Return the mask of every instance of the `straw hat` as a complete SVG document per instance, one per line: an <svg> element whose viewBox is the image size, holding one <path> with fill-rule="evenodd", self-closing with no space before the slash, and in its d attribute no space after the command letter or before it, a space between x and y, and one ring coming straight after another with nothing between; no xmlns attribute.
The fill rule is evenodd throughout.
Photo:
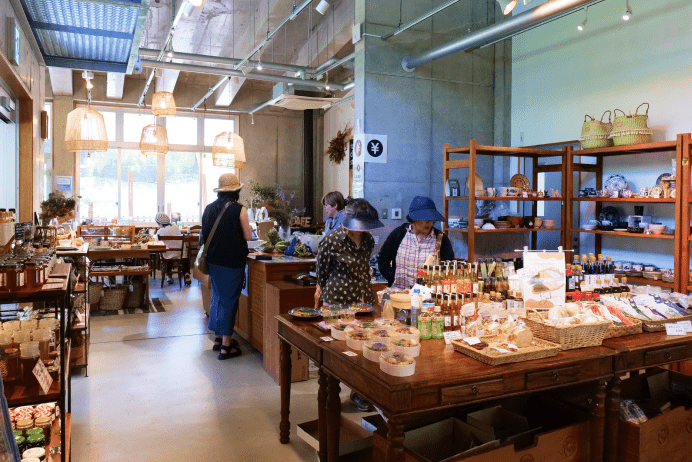
<svg viewBox="0 0 692 462"><path fill-rule="evenodd" d="M240 190L245 184L240 183L238 178L235 174L229 173L224 173L219 178L219 186L212 191L217 192L231 192Z"/></svg>

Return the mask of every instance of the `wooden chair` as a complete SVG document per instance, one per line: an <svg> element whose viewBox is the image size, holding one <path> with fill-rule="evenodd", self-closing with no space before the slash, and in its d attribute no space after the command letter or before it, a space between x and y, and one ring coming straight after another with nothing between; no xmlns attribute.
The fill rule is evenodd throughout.
<svg viewBox="0 0 692 462"><path fill-rule="evenodd" d="M192 234L199 234L201 231L202 226L200 225L194 225L189 228L189 232Z"/></svg>
<svg viewBox="0 0 692 462"><path fill-rule="evenodd" d="M167 270L168 263L172 263L177 271L179 279L179 285L182 289L183 271L183 255L185 247L185 237L181 235L182 236L158 236L158 241L163 242L168 246L167 242L180 242L181 246L180 249L168 249L166 253L175 251L176 255L174 258L166 258L165 253L160 254L160 259L161 265L160 267L162 275L161 282L161 286L163 289L164 282L169 271ZM172 267L171 273L172 275L173 268Z"/></svg>

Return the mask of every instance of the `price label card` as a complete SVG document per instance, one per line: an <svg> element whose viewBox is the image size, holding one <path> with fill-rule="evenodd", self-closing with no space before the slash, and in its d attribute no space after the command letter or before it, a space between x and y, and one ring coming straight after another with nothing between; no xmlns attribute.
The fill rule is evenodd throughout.
<svg viewBox="0 0 692 462"><path fill-rule="evenodd" d="M682 325L687 333L692 333L692 321L688 321L681 321L677 323Z"/></svg>
<svg viewBox="0 0 692 462"><path fill-rule="evenodd" d="M684 325L680 322L676 323L669 323L665 324L666 330L666 334L670 336L679 335L685 335L688 333L687 332Z"/></svg>
<svg viewBox="0 0 692 462"><path fill-rule="evenodd" d="M53 382L53 379L50 375L42 360L39 359L32 371L34 375L37 379L44 393L47 394Z"/></svg>
<svg viewBox="0 0 692 462"><path fill-rule="evenodd" d="M462 337L461 332L459 331L451 331L449 332L445 332L443 333L445 342L446 344L450 344L452 339L461 339Z"/></svg>
<svg viewBox="0 0 692 462"><path fill-rule="evenodd" d="M329 336L322 336L324 337L320 337L322 341L329 342L334 341L335 339Z"/></svg>
<svg viewBox="0 0 692 462"><path fill-rule="evenodd" d="M480 339L476 337L469 337L464 339L465 342L470 345L475 345L481 343Z"/></svg>
<svg viewBox="0 0 692 462"><path fill-rule="evenodd" d="M350 351L345 351L342 353L348 356L358 356L358 354L354 352Z"/></svg>

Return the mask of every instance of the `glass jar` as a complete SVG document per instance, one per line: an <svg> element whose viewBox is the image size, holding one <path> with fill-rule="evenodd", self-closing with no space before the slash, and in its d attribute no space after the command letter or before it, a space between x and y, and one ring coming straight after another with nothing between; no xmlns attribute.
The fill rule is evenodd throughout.
<svg viewBox="0 0 692 462"><path fill-rule="evenodd" d="M36 288L41 287L42 283L42 278L40 274L42 272L41 263L33 260L29 260L24 264L25 268L25 284L27 288L32 289Z"/></svg>
<svg viewBox="0 0 692 462"><path fill-rule="evenodd" d="M44 434L43 429L34 427L25 431L25 437L29 438L28 437L33 434Z"/></svg>
<svg viewBox="0 0 692 462"><path fill-rule="evenodd" d="M25 387L30 388L38 387L39 383L33 372L33 369L40 358L39 347L39 342L25 342L20 344L20 361L22 372L22 382Z"/></svg>
<svg viewBox="0 0 692 462"><path fill-rule="evenodd" d="M20 330L34 330L38 328L38 319L34 318L23 320L22 319Z"/></svg>
<svg viewBox="0 0 692 462"><path fill-rule="evenodd" d="M35 329L32 334L32 340L39 343L39 351L41 359L45 362L50 359L50 348L49 350L50 344L51 332L47 330L43 329Z"/></svg>
<svg viewBox="0 0 692 462"><path fill-rule="evenodd" d="M27 449L26 444L26 438L23 436L15 436L15 438L19 451L19 453L22 453Z"/></svg>
<svg viewBox="0 0 692 462"><path fill-rule="evenodd" d="M45 329L51 332L53 337L53 341L54 341L56 345L59 341L59 321L55 318L44 318L39 321L39 329Z"/></svg>
<svg viewBox="0 0 692 462"><path fill-rule="evenodd" d="M50 437L50 433L52 420L50 417L39 417L35 419L34 425L36 429L41 429L46 441L49 441Z"/></svg>
<svg viewBox="0 0 692 462"><path fill-rule="evenodd" d="M20 329L20 321L5 321L2 326L4 331L12 332Z"/></svg>
<svg viewBox="0 0 692 462"><path fill-rule="evenodd" d="M3 261L0 265L0 291L10 291L9 284L9 278L8 280L10 269L10 265Z"/></svg>
<svg viewBox="0 0 692 462"><path fill-rule="evenodd" d="M7 377L6 382L13 382L18 380L20 376L19 349L14 348L9 348L5 350L5 361L7 365Z"/></svg>
<svg viewBox="0 0 692 462"><path fill-rule="evenodd" d="M33 448L44 448L46 439L43 433L36 433L28 436L26 440L27 441L26 448L27 450Z"/></svg>
<svg viewBox="0 0 692 462"><path fill-rule="evenodd" d="M25 287L25 267L23 263L19 262L15 262L7 265L7 276L9 291L11 292L20 290Z"/></svg>
<svg viewBox="0 0 692 462"><path fill-rule="evenodd" d="M16 422L16 429L17 431L21 431L23 436L26 434L26 431L32 428L34 423L33 419L24 419Z"/></svg>
<svg viewBox="0 0 692 462"><path fill-rule="evenodd" d="M29 342L31 339L31 330L17 330L12 333L13 343L12 347L18 349L19 349L21 344L25 342Z"/></svg>
<svg viewBox="0 0 692 462"><path fill-rule="evenodd" d="M22 462L25 460L37 461L41 462L46 460L45 457L46 455L45 448L41 447L35 447L37 448L32 448L25 450L22 454Z"/></svg>

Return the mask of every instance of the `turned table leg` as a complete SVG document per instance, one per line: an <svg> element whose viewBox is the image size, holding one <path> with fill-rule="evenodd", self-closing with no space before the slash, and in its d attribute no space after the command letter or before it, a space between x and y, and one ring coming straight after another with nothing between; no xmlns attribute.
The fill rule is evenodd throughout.
<svg viewBox="0 0 692 462"><path fill-rule="evenodd" d="M607 407L606 411L605 434L604 440L606 449L604 460L607 462L615 462L617 459L617 450L619 423L619 413L620 403L621 381L620 377L616 375L610 382L608 386L606 403Z"/></svg>
<svg viewBox="0 0 692 462"><path fill-rule="evenodd" d="M605 410L606 384L604 380L599 380L597 384L594 388L593 399L591 407L591 432L590 436L591 458L591 462L603 462L604 442Z"/></svg>
<svg viewBox="0 0 692 462"><path fill-rule="evenodd" d="M281 414L280 427L280 441L283 445L289 443L290 437L290 422L289 420L290 406L291 372L291 345L282 339L280 341L280 385L281 407L280 416Z"/></svg>
<svg viewBox="0 0 692 462"><path fill-rule="evenodd" d="M327 449L328 445L327 440L328 436L327 427L327 398L328 388L327 390L328 379L327 375L321 367L318 369L318 382L319 386L318 391L318 425L319 439L318 460L321 462L327 462Z"/></svg>
<svg viewBox="0 0 692 462"><path fill-rule="evenodd" d="M327 421L327 462L338 462L339 454L341 401L339 395L340 391L340 384L339 380L332 377L328 377L328 392L326 413Z"/></svg>
<svg viewBox="0 0 692 462"><path fill-rule="evenodd" d="M404 462L405 458L403 445L404 439L404 427L403 422L395 418L390 418L388 422L388 431L387 435L388 445L386 452L386 462Z"/></svg>

